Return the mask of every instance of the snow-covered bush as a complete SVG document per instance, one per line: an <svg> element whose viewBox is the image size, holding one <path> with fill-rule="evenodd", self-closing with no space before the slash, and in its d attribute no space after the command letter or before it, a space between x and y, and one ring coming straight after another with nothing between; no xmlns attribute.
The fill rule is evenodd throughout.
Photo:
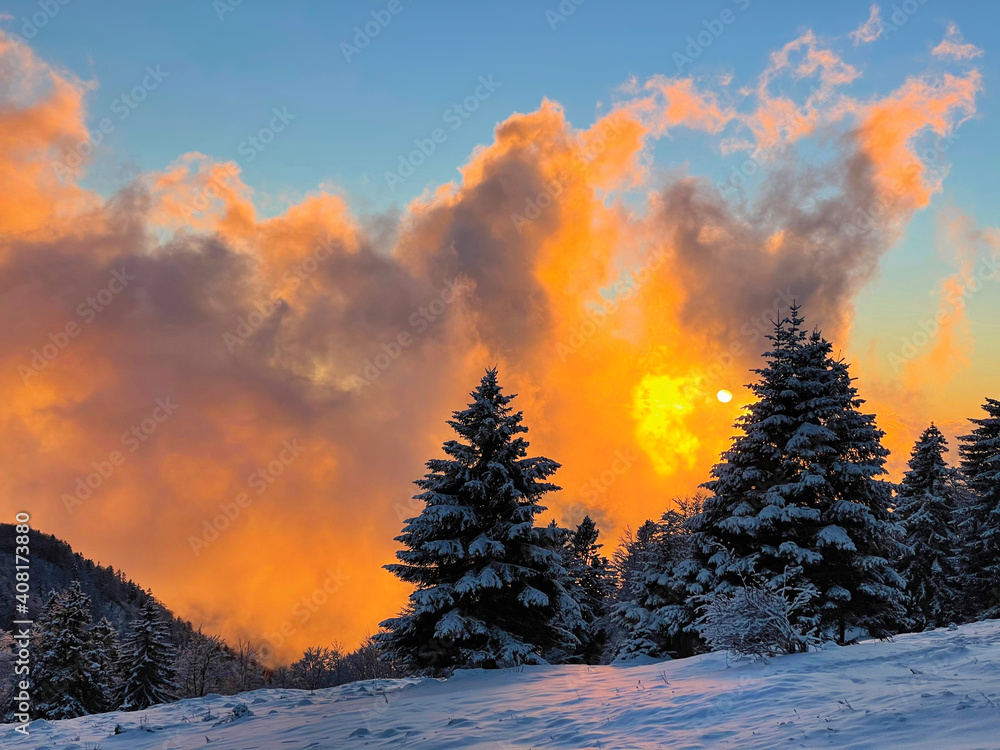
<svg viewBox="0 0 1000 750"><path fill-rule="evenodd" d="M232 715L234 719L249 717L254 715L250 708L245 703L238 703L232 710Z"/></svg>
<svg viewBox="0 0 1000 750"><path fill-rule="evenodd" d="M254 716L254 712L244 703L237 703L233 708L230 713L226 715L222 718L215 722L214 727L218 727L227 724L235 722L241 719Z"/></svg>
<svg viewBox="0 0 1000 750"><path fill-rule="evenodd" d="M805 624L801 617L792 617L807 607L817 593L813 587L795 589L745 581L743 585L724 590L715 589L705 597L696 626L701 635L713 650L725 650L737 658L765 659L770 656L803 652L819 644L816 625Z"/></svg>

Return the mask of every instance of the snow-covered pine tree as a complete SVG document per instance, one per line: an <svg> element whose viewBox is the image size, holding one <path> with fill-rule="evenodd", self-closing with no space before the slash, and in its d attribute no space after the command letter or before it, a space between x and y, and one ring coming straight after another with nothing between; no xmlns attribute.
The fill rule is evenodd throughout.
<svg viewBox="0 0 1000 750"><path fill-rule="evenodd" d="M92 670L97 683L97 696L100 702L94 707L93 712L111 711L116 708L114 697L122 678L121 672L122 662L118 633L108 618L104 617L86 633L92 658Z"/></svg>
<svg viewBox="0 0 1000 750"><path fill-rule="evenodd" d="M849 640L850 631L862 631L873 637L886 638L899 630L905 617L905 582L893 566L905 550L902 527L892 518L893 484L882 478L886 473L885 465L889 452L880 442L885 433L877 427L874 415L860 411L865 402L858 394L846 362L831 356L832 346L815 331L808 345L814 363L824 362L832 397L829 411L809 405L809 416L833 432L832 451L825 460L816 459L826 480L825 491L813 490L820 503L820 527L812 538L823 559L807 567L808 582L817 587L821 631L843 645Z"/></svg>
<svg viewBox="0 0 1000 750"><path fill-rule="evenodd" d="M960 437L961 471L970 494L960 522L966 608L973 619L993 618L1000 617L1000 400L987 398L983 408L988 416L969 420L976 426L969 435Z"/></svg>
<svg viewBox="0 0 1000 750"><path fill-rule="evenodd" d="M674 498L675 507L665 513L660 522L662 546L661 560L667 562L660 571L647 571L647 580L653 594L648 604L657 606L657 617L665 654L678 659L705 652L705 645L695 625L698 618L696 597L702 590L695 580L699 567L694 558L693 535L694 524L699 517L705 500L704 494L698 493L692 497Z"/></svg>
<svg viewBox="0 0 1000 750"><path fill-rule="evenodd" d="M900 531L890 517L891 485L880 479L887 454L873 416L858 411L863 403L852 383L847 364L832 357L830 344L817 332L807 336L796 305L788 317L775 324L765 366L754 371L760 379L749 386L758 399L735 424L741 432L712 471L714 479L704 485L712 492L696 524L694 537L695 559L701 566L691 590L726 592L751 578L774 590L816 591L815 599L792 616L792 623L804 633L817 626L843 644L852 630L861 629L878 638L889 635L903 613L903 582L890 563L901 552Z"/></svg>
<svg viewBox="0 0 1000 750"><path fill-rule="evenodd" d="M620 584L612 611L613 635L610 652L613 659L631 659L641 656L661 657L663 649L654 613L647 605L650 595L646 571L661 568L660 525L648 519L636 531L634 537L624 539L617 559Z"/></svg>
<svg viewBox="0 0 1000 750"><path fill-rule="evenodd" d="M922 434L912 450L909 467L898 490L894 518L902 524L907 548L896 567L907 583L907 614L909 626L916 631L943 626L955 620L959 593L957 567L958 541L956 530L956 516L961 496L956 485L957 472L945 463L944 454L948 449L946 440L933 422Z"/></svg>
<svg viewBox="0 0 1000 750"><path fill-rule="evenodd" d="M559 489L547 481L560 465L546 458L528 458L522 414L509 406L514 396L503 395L495 368L486 371L467 409L455 412L449 423L461 439L444 442L445 457L427 462L429 473L415 484L423 491L414 497L426 504L418 516L408 519L401 535L395 538L406 547L396 554L400 562L385 567L402 580L417 585L405 610L397 617L383 622L377 640L389 659L396 659L411 672L442 673L454 668L489 667L542 661L541 654L559 647L569 651L578 644L572 632L585 625L572 590L573 583L561 560L565 529L535 526L535 517L546 509L538 502L545 493Z"/></svg>
<svg viewBox="0 0 1000 750"><path fill-rule="evenodd" d="M581 642L569 659L590 664L599 664L607 637L606 617L613 590L610 563L600 552L603 545L598 542L600 532L595 522L587 515L569 536L564 547L564 564L574 584L571 590L577 600L585 627L575 634Z"/></svg>
<svg viewBox="0 0 1000 750"><path fill-rule="evenodd" d="M612 570L616 580L617 589L615 599L616 603L635 600L639 582L659 528L657 523L652 520L646 520L634 533L628 527L619 541L619 545L612 556Z"/></svg>
<svg viewBox="0 0 1000 750"><path fill-rule="evenodd" d="M12 631L0 630L0 723L11 723L15 721L13 715L16 709L14 699L17 692L18 682L23 678L15 673L15 662L18 645L14 640Z"/></svg>
<svg viewBox="0 0 1000 750"><path fill-rule="evenodd" d="M121 687L119 706L121 710L130 711L143 710L153 705L173 700L178 688L174 681L176 650L170 639L169 626L163 619L159 608L151 597L146 601L137 617L133 622L131 631L122 647L125 677Z"/></svg>
<svg viewBox="0 0 1000 750"><path fill-rule="evenodd" d="M635 558L635 572L626 578L613 616L618 632L614 652L617 659L629 659L642 655L656 657L686 657L701 651L700 639L694 627L698 615L688 587L698 568L692 559L691 524L700 511L704 498L698 494L693 498L675 498L675 508L665 512L658 524L648 521L641 527L634 543L635 549L627 555Z"/></svg>
<svg viewBox="0 0 1000 750"><path fill-rule="evenodd" d="M78 581L74 581L67 590L51 593L35 625L33 652L34 661L31 672L35 716L52 720L72 718L101 710L103 703L101 683L91 646L88 630L91 622L90 599L83 591Z"/></svg>
<svg viewBox="0 0 1000 750"><path fill-rule="evenodd" d="M786 580L792 581L803 575L802 564L822 559L814 550L803 549L800 543L809 535L801 529L813 528L819 523L819 508L797 503L789 485L802 475L801 469L789 466L787 446L803 425L804 404L810 397L805 387L817 373L800 373L806 337L797 307L793 307L790 316L775 323L773 333L768 336L772 346L763 355L766 365L753 371L759 379L748 386L757 398L735 422L739 433L712 472L713 479L704 485L711 493L694 523L693 554L700 567L695 576L695 594L714 592L724 596L752 577L779 588ZM818 620L814 610L794 614L806 629Z"/></svg>

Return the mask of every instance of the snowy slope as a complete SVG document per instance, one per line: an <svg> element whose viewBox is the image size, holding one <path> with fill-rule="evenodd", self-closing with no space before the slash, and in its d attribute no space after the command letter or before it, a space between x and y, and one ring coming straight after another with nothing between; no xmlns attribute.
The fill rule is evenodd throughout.
<svg viewBox="0 0 1000 750"><path fill-rule="evenodd" d="M27 742L3 726L0 747L69 750L89 748L141 750L208 747L214 750L369 748L688 748L717 747L1000 748L1000 620L900 637L890 644L876 642L775 659L769 664L727 664L724 654L712 654L691 659L626 666L586 667L529 667L522 670L461 672L447 681L416 679L358 683L312 693L295 690L261 690L230 697L211 696L158 707L139 714L110 713L57 722L34 722ZM238 703L247 703L255 715L215 726ZM117 722L127 729L124 734L112 735ZM138 728L143 717L152 732ZM218 718L204 721L207 712Z"/></svg>

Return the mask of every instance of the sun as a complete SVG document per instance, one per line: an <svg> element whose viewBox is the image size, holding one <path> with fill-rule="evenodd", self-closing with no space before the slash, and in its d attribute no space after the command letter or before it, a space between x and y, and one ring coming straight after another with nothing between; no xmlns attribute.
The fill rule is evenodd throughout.
<svg viewBox="0 0 1000 750"><path fill-rule="evenodd" d="M729 391L724 389L717 392L717 398L721 403L727 403L731 401L734 395Z"/></svg>

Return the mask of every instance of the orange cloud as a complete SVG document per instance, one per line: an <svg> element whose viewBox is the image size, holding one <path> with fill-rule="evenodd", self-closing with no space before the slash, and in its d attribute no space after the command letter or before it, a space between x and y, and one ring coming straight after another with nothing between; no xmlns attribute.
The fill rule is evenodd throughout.
<svg viewBox="0 0 1000 750"><path fill-rule="evenodd" d="M955 128L974 113L976 95L982 86L979 72L974 70L962 76L944 74L941 78L913 77L889 97L871 102L862 109L862 120L858 133L861 151L871 163L877 188L886 195L896 195L903 210L925 207L929 203L930 195L940 189L941 174L932 174L916 150L916 137L927 130L939 137L929 147L935 158L947 148L942 139L951 134Z"/></svg>
<svg viewBox="0 0 1000 750"><path fill-rule="evenodd" d="M855 30L847 34L855 46L864 43L870 43L878 39L882 35L883 29L880 13L879 5L872 5L870 8L870 14L868 20Z"/></svg>
<svg viewBox="0 0 1000 750"><path fill-rule="evenodd" d="M1000 260L1000 231L992 227L980 229L972 217L953 208L945 211L938 217L939 231L937 240L940 251L957 267L957 271L941 280L938 307L931 321L932 331L921 331L930 342L925 351L907 361L903 381L907 388L916 392L931 387L940 388L947 384L958 372L969 367L975 343L968 311L969 304L997 274L997 264Z"/></svg>
<svg viewBox="0 0 1000 750"><path fill-rule="evenodd" d="M757 149L767 152L813 134L824 119L834 121L841 118L844 111L831 100L837 88L848 85L860 75L854 67L846 63L835 53L824 46L812 31L808 31L771 54L768 65L759 78L756 89L756 110L740 118L754 135ZM818 79L819 86L815 86L804 102L797 102L790 96L773 93L772 89L784 76L796 81L807 79Z"/></svg>
<svg viewBox="0 0 1000 750"><path fill-rule="evenodd" d="M37 57L31 49L0 32L0 72L6 88L0 112L0 203L0 233L22 234L37 233L41 236L53 236L65 229L65 219L97 206L96 200L71 181L93 149L84 119L84 98L91 85L66 72L59 71Z"/></svg>
<svg viewBox="0 0 1000 750"><path fill-rule="evenodd" d="M963 37L955 24L949 24L944 38L931 52L933 56L961 60L969 60L982 55L983 51L971 44L965 43Z"/></svg>
<svg viewBox="0 0 1000 750"><path fill-rule="evenodd" d="M586 129L575 128L555 101L507 118L461 168L460 179L413 200L398 216L361 220L339 194L318 191L275 217L262 218L237 166L191 152L103 201L77 185L77 172L56 179L50 159L86 138L85 84L47 66L25 48L0 47L0 192L21 202L17 211L0 202L0 316L24 322L5 329L0 354L0 427L10 448L0 459L3 508L28 505L38 526L149 586L180 614L226 635L267 637L279 658L336 637L351 645L403 602L406 589L379 568L391 560L401 522L414 513L411 484L450 433L445 422L487 364L499 363L507 390L519 393L533 449L563 463L550 514L572 524L589 511L609 535L661 513L667 498L695 489L727 443L771 323L793 299L804 303L808 319L842 341L849 333L855 296L874 275L899 230L941 184L921 158L920 137L949 134L974 112L979 73L914 76L889 95L861 103L844 93L859 73L809 31L778 51L755 83L739 93L687 79L651 78ZM727 200L707 179L679 172L651 178L650 146L679 126L744 145L759 155L759 188L744 202ZM816 135L833 136L843 149L829 162L810 164L780 146ZM127 459L87 494L87 479L116 450ZM899 182L903 198L887 211L871 212L882 191ZM179 406L162 424L150 416L165 397ZM781 87L804 79L817 84L805 98ZM22 72L32 70L40 85L21 95ZM723 387L736 395L728 405L713 397ZM132 280L120 290L111 280L124 271Z"/></svg>
<svg viewBox="0 0 1000 750"><path fill-rule="evenodd" d="M692 79L671 79L664 76L656 76L645 83L644 90L655 92L656 96L638 100L631 105L636 113L649 119L652 129L658 134L668 133L671 128L679 126L714 134L720 132L734 117L733 111L721 106L716 93L699 91Z"/></svg>

